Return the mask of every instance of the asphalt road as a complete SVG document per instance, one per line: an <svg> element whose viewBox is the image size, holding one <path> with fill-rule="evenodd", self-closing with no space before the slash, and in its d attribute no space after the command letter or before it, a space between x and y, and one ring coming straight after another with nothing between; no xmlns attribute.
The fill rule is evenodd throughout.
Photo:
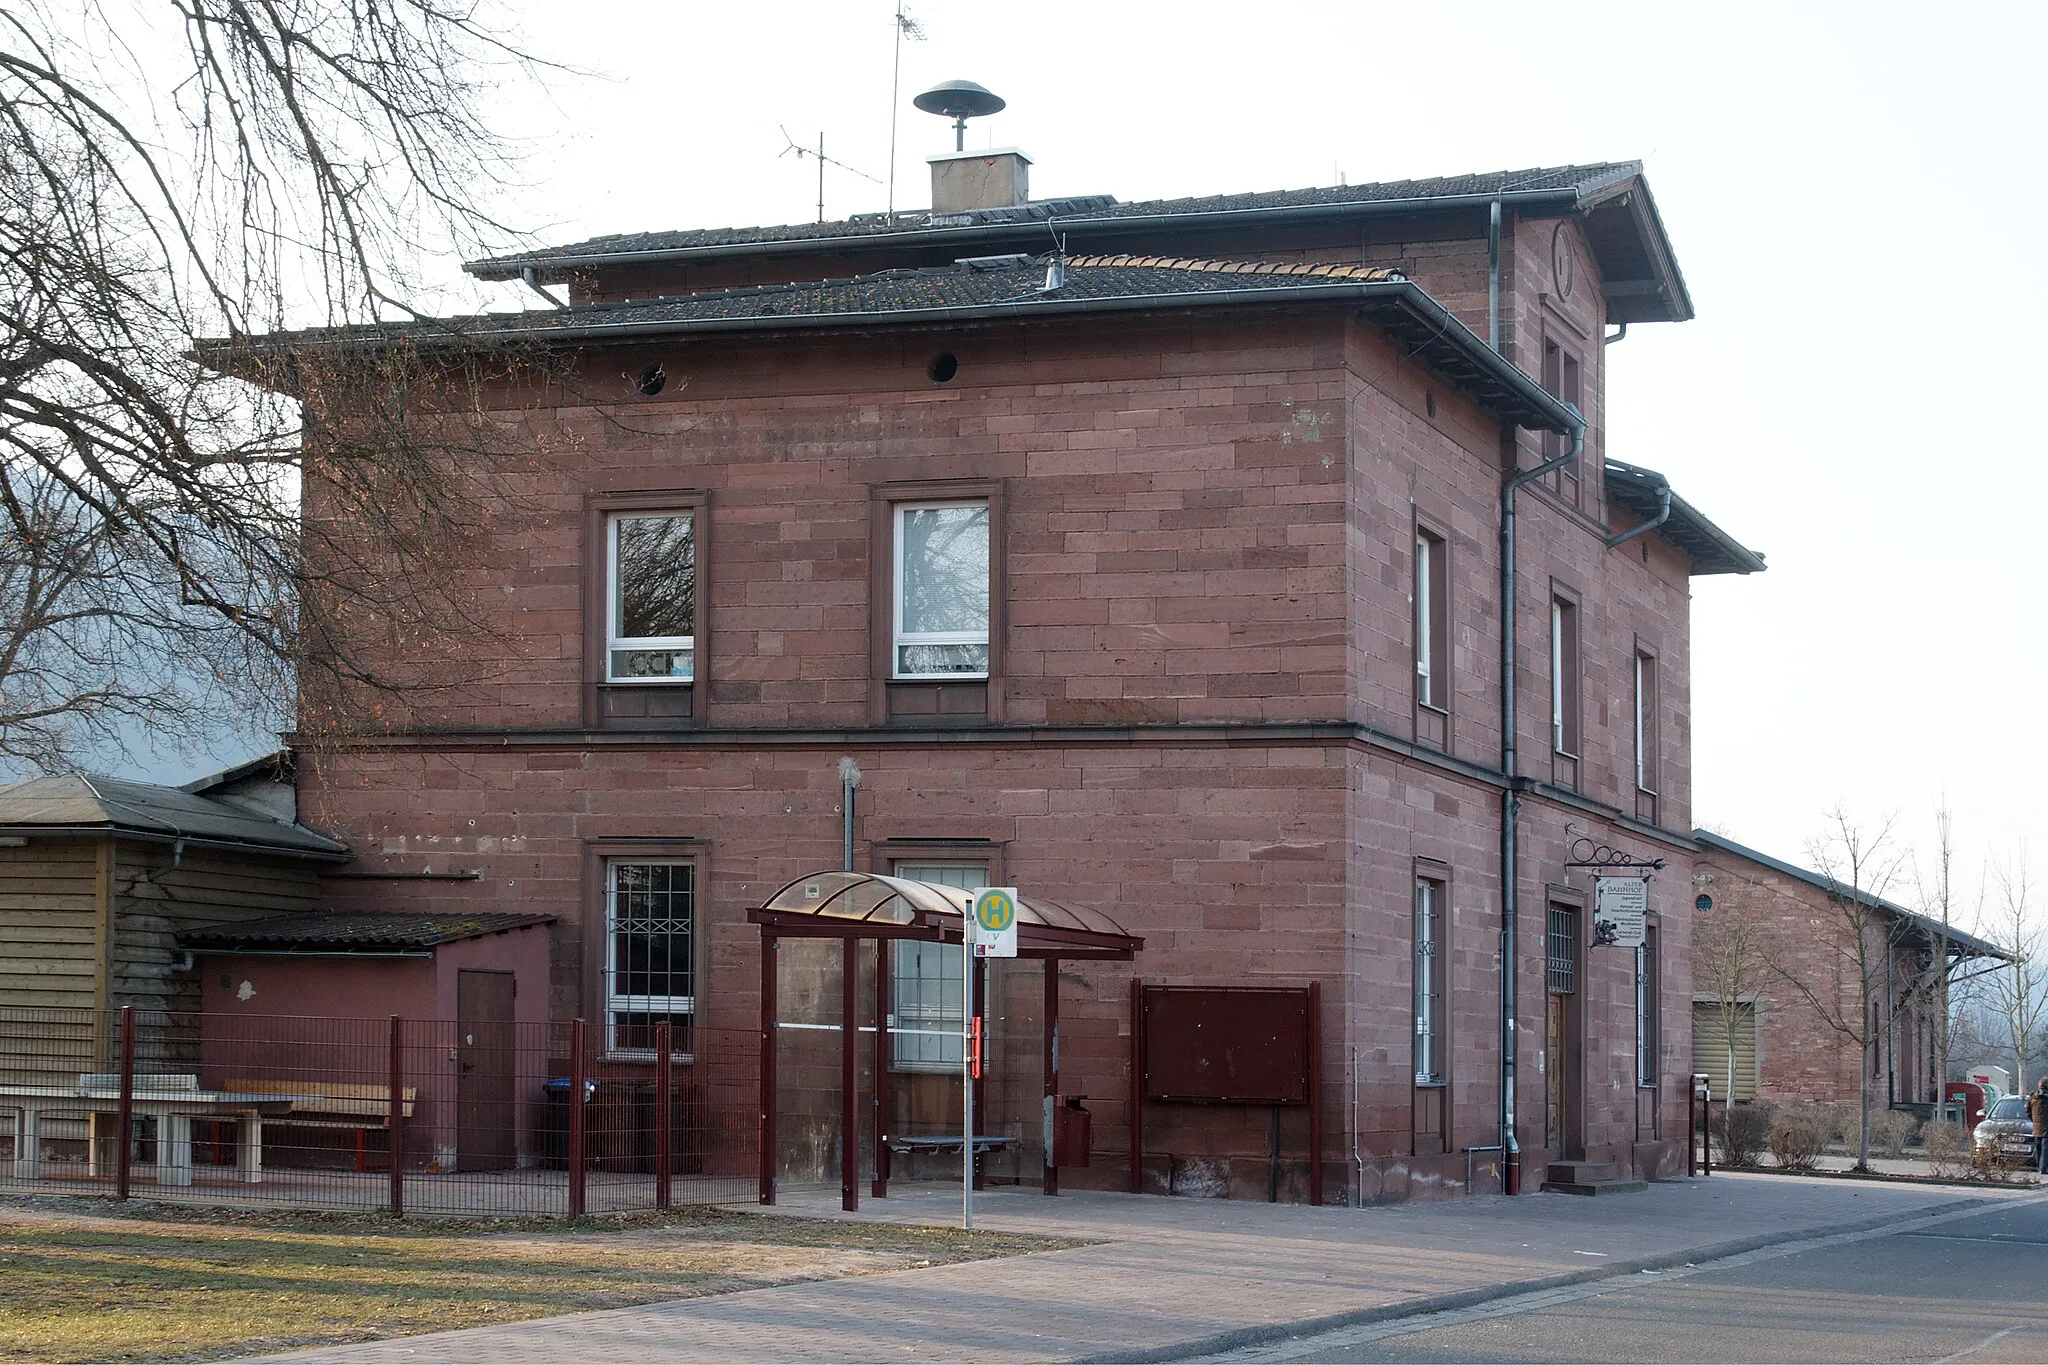
<svg viewBox="0 0 2048 1365"><path fill-rule="evenodd" d="M1531 1294L1430 1317L1340 1329L1322 1335L1233 1351L1212 1358L1241 1365L1257 1362L1515 1362L1582 1361L1867 1362L1967 1360L1972 1365L2048 1361L2048 1200L1887 1230L1755 1252L1706 1265Z"/></svg>

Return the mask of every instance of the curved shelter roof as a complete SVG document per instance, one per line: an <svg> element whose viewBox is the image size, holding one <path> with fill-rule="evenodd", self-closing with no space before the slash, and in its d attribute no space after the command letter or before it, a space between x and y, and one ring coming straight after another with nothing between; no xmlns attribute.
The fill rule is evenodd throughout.
<svg viewBox="0 0 2048 1365"><path fill-rule="evenodd" d="M883 937L959 942L972 905L972 893L958 888L879 874L833 870L809 874L789 882L749 916L752 920L785 936L858 938ZM1019 956L1129 960L1144 944L1104 913L1022 893L1017 897Z"/></svg>

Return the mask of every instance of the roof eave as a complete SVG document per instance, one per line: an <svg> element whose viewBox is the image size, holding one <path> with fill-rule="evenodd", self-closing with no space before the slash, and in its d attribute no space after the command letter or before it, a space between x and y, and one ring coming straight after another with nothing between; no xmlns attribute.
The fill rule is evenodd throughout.
<svg viewBox="0 0 2048 1365"><path fill-rule="evenodd" d="M1527 428L1569 434L1584 424L1580 415L1486 343L1411 280L1399 279L1071 299L1035 297L992 304L883 311L674 319L450 332L417 338L424 347L460 348L485 343L553 346L681 335L806 333L835 328L927 327L1209 307L1332 302L1368 305L1368 317L1383 327L1395 314L1413 321L1417 350L1436 349L1439 368L1448 363L1471 372L1485 374L1498 386L1494 394L1476 393L1504 416ZM270 342L206 342L196 348L200 356L231 359L259 350L288 354L303 347L382 343L387 338L342 336Z"/></svg>
<svg viewBox="0 0 2048 1365"><path fill-rule="evenodd" d="M1006 236L1043 242L1049 227L1070 234L1095 230L1140 231L1162 228L1201 228L1276 220L1305 221L1356 216L1376 216L1483 207L1498 200L1505 206L1528 207L1551 205L1569 209L1579 202L1581 187L1482 193L1179 213L1119 215L1088 213L1022 221L822 237L805 237L746 243L723 243L622 252L593 252L570 256L550 254L504 256L464 262L464 271L485 281L518 281L529 268L541 284L565 283L579 270L595 266L619 267L769 255L813 254L887 246L894 247L1003 240Z"/></svg>
<svg viewBox="0 0 2048 1365"><path fill-rule="evenodd" d="M179 833L170 831L140 828L116 823L73 823L58 824L0 824L0 837L39 838L62 837L113 837L147 842L213 849L223 851L342 864L353 859L353 852L344 846L325 849Z"/></svg>
<svg viewBox="0 0 2048 1365"><path fill-rule="evenodd" d="M2006 950L1881 897L1859 891L1853 897L1856 902L1904 921L1932 939L1939 936L1961 949L1964 957L1993 957L2010 962L2015 958ZM1821 874L1794 865L1706 830L1696 828L1693 833L1696 841L1706 846L1770 869L1833 896L1842 896L1850 890Z"/></svg>
<svg viewBox="0 0 2048 1365"><path fill-rule="evenodd" d="M1697 551L1660 530L1654 533L1689 557L1694 577L1724 574L1748 574L1766 571L1765 556L1746 547L1697 508L1672 491L1667 525L1674 521L1698 538L1707 542L1716 558L1703 558ZM1619 473L1629 481L1642 483L1652 489L1669 487L1669 480L1657 471L1609 457L1604 462L1609 474ZM1634 504L1628 482L1617 483L1610 477L1607 485L1609 498L1629 506L1637 514L1648 515L1651 509L1647 504Z"/></svg>

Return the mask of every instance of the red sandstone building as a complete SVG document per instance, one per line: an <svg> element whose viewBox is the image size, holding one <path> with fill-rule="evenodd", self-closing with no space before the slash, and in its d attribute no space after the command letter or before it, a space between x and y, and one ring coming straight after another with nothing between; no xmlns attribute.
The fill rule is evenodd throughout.
<svg viewBox="0 0 2048 1365"><path fill-rule="evenodd" d="M1001 884L1106 914L1145 944L1133 964L1065 963L1060 1088L1092 1111L1095 1166L1065 1179L1118 1183L1129 1148L1129 983L1320 986L1324 1197L1371 1202L1497 1186L1504 1137L1537 1181L1551 1158L1652 1176L1682 1169L1690 1038L1689 578L1764 566L1650 471L1617 459L1604 438L1605 349L1635 324L1689 319L1693 309L1637 163L1158 203L1025 199L1023 159L992 152L936 160L934 211L785 227L638 234L471 264L475 276L567 290L570 307L468 320L468 343L550 346L601 390L580 404L516 414L551 436L541 505L508 511L476 582L504 611L495 678L402 729L326 746L301 767L302 818L347 840L370 871L477 870L475 881L336 882L334 908L548 913L553 1017L590 1019L614 1068L647 1066L655 1021L749 1037L760 1010L760 936L747 915L785 883L842 860L841 758L859 764L855 865L937 882ZM958 1123L956 948L893 948L892 1131ZM1147 1104L1141 1165L1149 1189L1267 1196L1272 1135L1265 1109ZM1591 946L1588 857L1672 860L1649 884L1650 936L1642 952ZM989 1123L1017 1140L992 1166L1034 1180L1042 1158L1036 1072L991 1094ZM991 1007L1036 1065L1029 968L1004 968L1025 986ZM831 1168L824 1129L806 1147L784 1128L783 1179ZM837 990L784 961L783 1019ZM1304 1154L1304 1115L1287 1112L1281 1150ZM1307 1157L1282 1164L1282 1192L1305 1192Z"/></svg>
<svg viewBox="0 0 2048 1365"><path fill-rule="evenodd" d="M1745 946L1755 961L1717 974L1725 995L1715 993L1716 973L1703 961L1695 978L1694 1072L1709 1075L1717 1098L1809 1101L1853 1108L1860 1106L1859 1051L1868 1069L1873 1112L1901 1106L1926 1116L1940 1099L1937 1027L1948 1006L1948 984L1959 973L2010 959L2005 950L1952 926L1702 829L1693 869L1705 915L1746 919L1753 932L1703 949L1728 954L1730 941ZM1871 945L1859 963L1853 944L1859 931ZM1858 969L1871 975L1867 1015Z"/></svg>

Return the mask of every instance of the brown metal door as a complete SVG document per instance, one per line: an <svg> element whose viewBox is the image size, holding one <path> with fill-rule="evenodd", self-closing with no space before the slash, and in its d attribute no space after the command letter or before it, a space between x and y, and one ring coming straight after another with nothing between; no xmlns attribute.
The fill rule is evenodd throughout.
<svg viewBox="0 0 2048 1365"><path fill-rule="evenodd" d="M464 1171L506 1169L516 1165L514 1082L514 974L507 972L458 970L457 1035L458 1074L457 1097L457 1166Z"/></svg>
<svg viewBox="0 0 2048 1365"><path fill-rule="evenodd" d="M1577 969L1579 960L1578 911L1574 907L1551 905L1548 914L1547 952L1546 1105L1546 1146L1553 1157L1566 1160L1578 1154L1581 1141L1577 1006Z"/></svg>

